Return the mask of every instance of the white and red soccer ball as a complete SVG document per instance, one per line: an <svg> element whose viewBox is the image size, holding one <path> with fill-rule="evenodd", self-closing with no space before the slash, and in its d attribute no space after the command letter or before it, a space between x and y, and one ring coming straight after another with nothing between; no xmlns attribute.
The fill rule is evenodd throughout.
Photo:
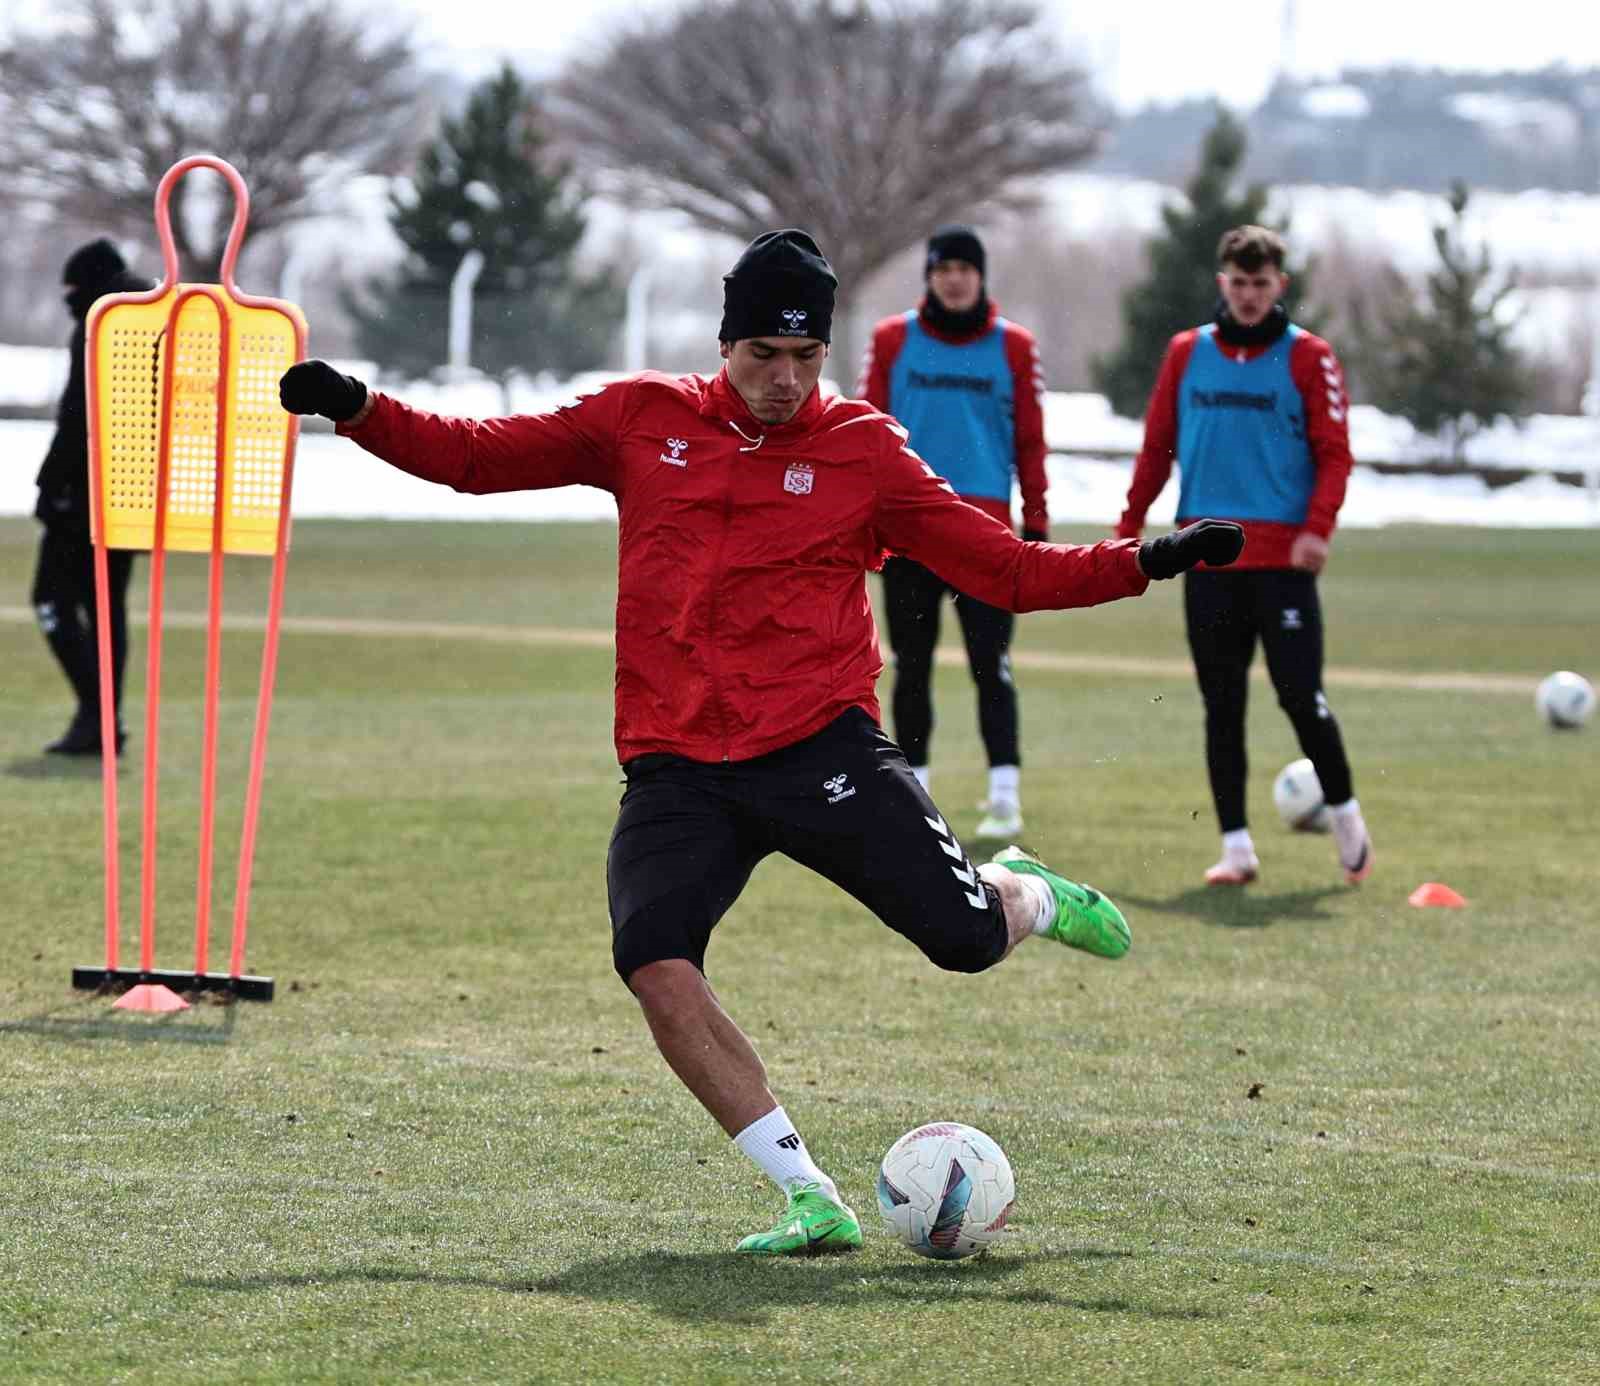
<svg viewBox="0 0 1600 1386"><path fill-rule="evenodd" d="M1015 1180L1009 1161L997 1142L977 1128L959 1123L939 1121L918 1126L896 1141L882 1159L877 1188L880 1210L887 1226L904 1245L919 1255L937 1259L962 1259L985 1251L1002 1237L1015 1199Z"/></svg>

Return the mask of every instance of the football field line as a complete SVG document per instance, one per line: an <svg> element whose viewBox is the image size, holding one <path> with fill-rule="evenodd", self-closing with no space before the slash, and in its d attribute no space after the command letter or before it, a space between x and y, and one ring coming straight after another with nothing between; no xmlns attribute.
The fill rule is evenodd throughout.
<svg viewBox="0 0 1600 1386"><path fill-rule="evenodd" d="M561 646L612 650L611 630L558 627L318 617L284 617L281 628L285 634L372 638L461 641L522 646ZM1531 697L1538 680L1525 676L1461 671L1422 673L1355 667L1330 666L1323 681L1329 686L1383 690L1501 694ZM1063 673L1116 674L1192 681L1193 672L1188 660L1062 654L1044 651L1013 650L1011 660L1016 669ZM165 614L164 623L175 629L204 629L205 613L172 611ZM35 617L31 607L0 606L0 622L33 624ZM226 630L262 630L264 617L229 617L225 621ZM966 666L962 650L944 646L935 655L940 666ZM1258 681L1267 679L1263 661L1257 661L1253 671ZM147 624L142 616L130 617L135 627Z"/></svg>

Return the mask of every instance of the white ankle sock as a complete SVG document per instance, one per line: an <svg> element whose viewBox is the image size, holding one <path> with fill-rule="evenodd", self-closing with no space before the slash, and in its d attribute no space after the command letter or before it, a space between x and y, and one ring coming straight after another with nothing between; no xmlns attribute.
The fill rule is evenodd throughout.
<svg viewBox="0 0 1600 1386"><path fill-rule="evenodd" d="M835 1182L815 1164L804 1142L782 1107L778 1106L746 1127L733 1138L739 1149L759 1166L780 1189L788 1193L793 1186L804 1183L817 1183L829 1199L839 1200Z"/></svg>
<svg viewBox="0 0 1600 1386"><path fill-rule="evenodd" d="M992 766L989 772L989 803L994 806L1004 805L1013 809L1020 809L1020 768L1014 765Z"/></svg>
<svg viewBox="0 0 1600 1386"><path fill-rule="evenodd" d="M1255 856L1252 838L1247 827L1222 833L1223 853L1225 857L1242 858L1250 858Z"/></svg>
<svg viewBox="0 0 1600 1386"><path fill-rule="evenodd" d="M911 766L912 773L925 792L930 792L931 771L929 765Z"/></svg>
<svg viewBox="0 0 1600 1386"><path fill-rule="evenodd" d="M1340 863L1348 869L1358 869L1367 844L1367 833L1358 801L1353 797L1340 805L1330 807L1333 833Z"/></svg>
<svg viewBox="0 0 1600 1386"><path fill-rule="evenodd" d="M1032 896L1035 910L1032 931L1035 935L1045 935L1056 917L1057 905L1054 894L1047 883L1039 877L1020 873L1014 873L1024 890Z"/></svg>

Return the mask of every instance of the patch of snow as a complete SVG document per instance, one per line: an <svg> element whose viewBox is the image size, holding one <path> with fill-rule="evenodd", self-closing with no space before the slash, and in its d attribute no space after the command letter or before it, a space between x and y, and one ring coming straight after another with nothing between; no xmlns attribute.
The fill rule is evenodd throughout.
<svg viewBox="0 0 1600 1386"><path fill-rule="evenodd" d="M1371 102L1364 90L1351 84L1330 83L1314 87L1306 91L1301 100L1301 110L1314 118L1335 120L1364 118L1370 114Z"/></svg>
<svg viewBox="0 0 1600 1386"><path fill-rule="evenodd" d="M1484 127L1503 142L1516 143L1532 139L1543 145L1571 146L1578 140L1581 131L1578 112L1560 102L1516 96L1501 92L1463 92L1449 100L1447 106L1452 114Z"/></svg>
<svg viewBox="0 0 1600 1386"><path fill-rule="evenodd" d="M1385 475L1358 464L1352 474L1339 524L1360 529L1415 522L1512 527L1600 527L1600 419L1540 417L1519 431L1506 426L1472 440L1467 453L1531 468L1536 456L1548 465L1589 471L1594 481L1584 490L1542 475L1497 488L1474 476ZM299 517L484 520L615 520L616 505L609 494L583 486L469 497L415 478L379 462L352 443L319 429L303 433L296 465L294 512ZM1112 526L1122 511L1132 466L1125 454L1138 446L1140 424L1117 418L1099 395L1055 394L1046 399L1047 433L1054 445L1106 449L1108 456L1052 456L1048 462L1051 515L1056 522ZM31 514L35 500L34 475L54 430L49 420L0 420L0 450L14 464L0 469L0 514ZM482 418L504 408L499 385L481 380L452 385L415 383L395 392L417 407ZM1351 411L1357 457L1401 457L1421 446L1409 426L1365 406ZM549 410L616 377L598 373L562 382L513 382L510 406L519 413ZM1174 477L1150 511L1151 531L1172 523L1177 489Z"/></svg>

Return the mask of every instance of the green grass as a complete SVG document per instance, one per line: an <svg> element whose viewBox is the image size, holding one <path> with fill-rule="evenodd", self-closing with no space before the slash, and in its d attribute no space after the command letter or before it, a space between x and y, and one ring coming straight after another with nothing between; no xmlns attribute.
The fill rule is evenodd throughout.
<svg viewBox="0 0 1600 1386"><path fill-rule="evenodd" d="M4 865L0 990L0 1380L8 1382L707 1382L941 1379L1152 1382L1591 1382L1600 1377L1600 1118L1597 1114L1600 730L1554 735L1533 715L1532 684L1559 666L1594 670L1595 533L1398 529L1342 535L1323 592L1330 630L1330 683L1379 855L1366 887L1343 886L1327 838L1291 836L1269 820L1271 774L1299 752L1265 685L1251 702L1252 793L1264 878L1243 894L1199 886L1216 848L1175 584L1097 611L1024 617L1018 652L1167 660L1172 673L1021 671L1029 838L1048 860L1110 892L1133 922L1135 950L1115 965L1035 944L976 979L941 974L834 888L780 859L765 863L713 942L709 971L817 1155L872 1224L864 1253L841 1261L749 1264L728 1249L775 1214L777 1198L665 1070L610 962L602 862L619 787L610 741L611 660L603 644L451 638L445 631L324 635L293 625L308 618L606 631L613 603L614 532L607 527L302 523L296 537L252 913L248 968L277 977L272 1005L202 1005L172 1020L128 1016L67 987L70 968L101 957L99 776L38 755L68 712L60 677L25 620L0 619L0 844ZM975 1122L1002 1140L1019 1174L1015 1233L997 1254L958 1266L921 1262L891 1245L871 1210L875 1161L904 1128L935 1115ZM166 639L158 964L190 964L202 636L173 626ZM214 965L224 959L259 636L228 637ZM935 793L954 823L970 828L984 773L966 674L939 672ZM124 959L134 956L144 634L136 632L132 755L123 769ZM1340 682L1352 668L1525 677L1526 691L1446 693ZM1 520L0 605L25 603L34 527ZM267 566L242 560L228 570L233 613L260 614ZM1415 911L1406 893L1436 878L1470 899L1467 911ZM199 564L174 558L170 610L203 609Z"/></svg>

